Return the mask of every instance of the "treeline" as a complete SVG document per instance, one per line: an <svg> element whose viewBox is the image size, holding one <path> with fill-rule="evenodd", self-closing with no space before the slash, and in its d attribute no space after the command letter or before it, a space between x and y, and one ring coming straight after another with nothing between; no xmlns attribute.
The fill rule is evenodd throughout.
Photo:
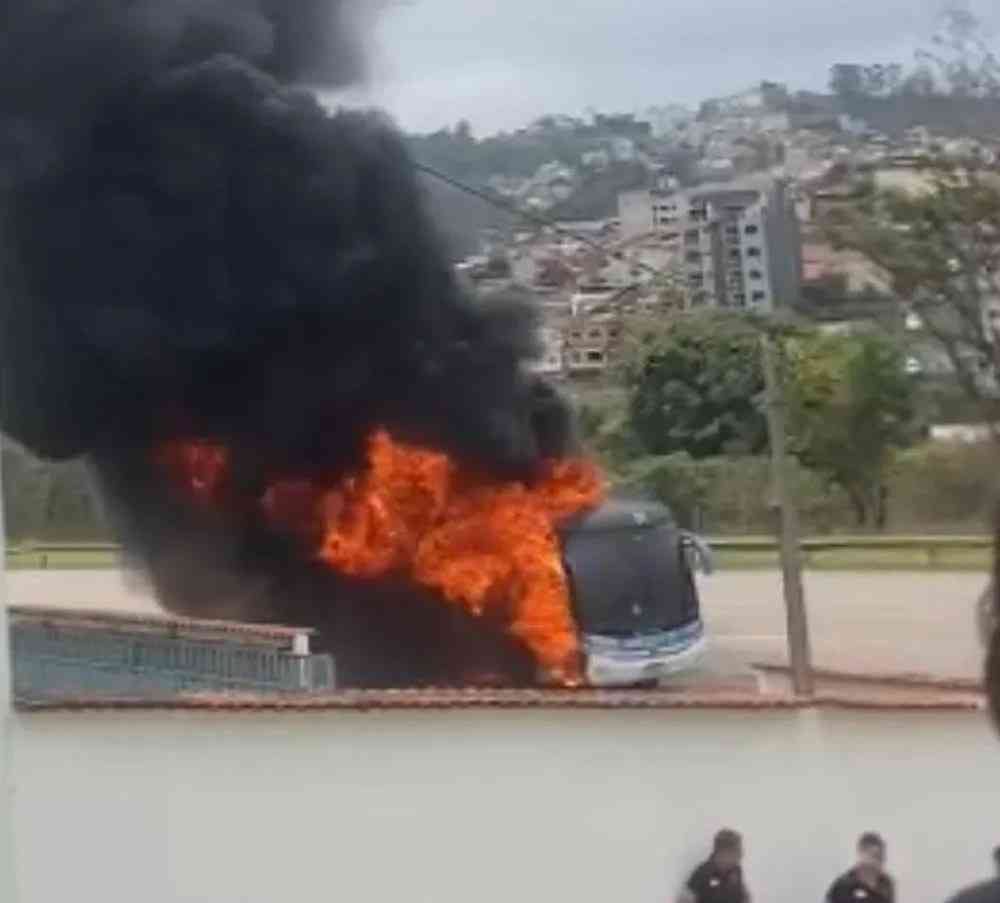
<svg viewBox="0 0 1000 903"><path fill-rule="evenodd" d="M772 500L771 465L766 455L715 456L698 460L682 452L671 455L636 459L618 471L616 484L624 492L656 498L669 504L682 525L713 535L739 535L772 533L776 526ZM996 454L992 446L937 443L922 443L900 452L886 472L886 488L889 501L885 526L887 532L935 534L976 534L988 529L992 525ZM855 511L847 494L825 475L795 460L793 484L804 532L809 536L856 531Z"/></svg>
<svg viewBox="0 0 1000 903"><path fill-rule="evenodd" d="M8 543L75 541L106 541L112 538L102 516L100 506L84 461L75 461L60 463L42 462L17 447L5 442L2 453L2 477L5 533Z"/></svg>
<svg viewBox="0 0 1000 903"><path fill-rule="evenodd" d="M911 372L901 340L874 328L856 334L831 334L804 326L783 329L777 336L786 415L788 447L795 460L798 497L806 530L817 533L850 530L977 531L985 527L994 487L995 448L928 443L926 431L943 386L938 379ZM619 391L593 395L580 406L581 427L592 452L602 459L620 488L655 496L670 504L683 524L712 533L768 532L773 528L764 378L761 363L761 323L732 314L689 314L666 321L636 316L627 323L624 361L617 374Z"/></svg>
<svg viewBox="0 0 1000 903"><path fill-rule="evenodd" d="M526 177L533 175L543 164L553 161L575 166L579 164L581 153L593 146L593 141L579 136L571 131L549 128L514 134L499 134L480 139L475 138L468 123L462 120L452 129L442 129L430 134L408 136L409 151L417 161L446 173L453 178L482 186L491 176Z"/></svg>
<svg viewBox="0 0 1000 903"><path fill-rule="evenodd" d="M983 137L994 135L1000 128L1000 59L991 45L992 38L982 21L964 4L951 4L943 11L938 28L928 48L918 52L914 64L906 66L897 63L866 65L843 63L832 66L830 74L830 89L838 100L842 111L862 119L881 131L894 134L922 125L949 135Z"/></svg>

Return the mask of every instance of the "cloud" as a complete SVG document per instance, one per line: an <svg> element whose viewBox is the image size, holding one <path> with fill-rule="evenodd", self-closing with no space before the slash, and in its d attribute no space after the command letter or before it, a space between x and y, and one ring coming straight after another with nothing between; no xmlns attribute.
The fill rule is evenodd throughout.
<svg viewBox="0 0 1000 903"><path fill-rule="evenodd" d="M509 0L501 5L483 0L407 0L386 12L378 30L375 72L368 97L386 106L407 128L432 129L467 117L480 133L516 127L545 112L581 113L588 106L606 109L640 109L648 104L676 101L693 103L707 96L741 88L763 78L788 81L795 86L823 87L829 66L836 61L909 61L916 47L926 44L934 25L934 7L925 0L840 0L782 0L673 0L669 3L651 3L646 0L579 0L554 6L534 0ZM1000 16L982 1L981 15L1000 27Z"/></svg>

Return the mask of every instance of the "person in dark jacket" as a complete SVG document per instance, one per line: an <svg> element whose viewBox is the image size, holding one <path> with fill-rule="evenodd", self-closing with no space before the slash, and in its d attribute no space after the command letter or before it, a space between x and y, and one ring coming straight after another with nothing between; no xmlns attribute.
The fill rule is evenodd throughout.
<svg viewBox="0 0 1000 903"><path fill-rule="evenodd" d="M994 848L993 853L994 877L990 879L968 887L952 897L949 903L1000 903L1000 846Z"/></svg>
<svg viewBox="0 0 1000 903"><path fill-rule="evenodd" d="M692 873L680 895L678 903L751 903L750 895L744 882L742 870L743 844L741 835L732 829L722 829L715 835L711 856Z"/></svg>
<svg viewBox="0 0 1000 903"><path fill-rule="evenodd" d="M881 836L873 832L867 832L859 839L857 848L858 856L856 865L837 879L830 888L826 896L827 903L895 903L895 887L892 877L885 871L886 853L886 845Z"/></svg>

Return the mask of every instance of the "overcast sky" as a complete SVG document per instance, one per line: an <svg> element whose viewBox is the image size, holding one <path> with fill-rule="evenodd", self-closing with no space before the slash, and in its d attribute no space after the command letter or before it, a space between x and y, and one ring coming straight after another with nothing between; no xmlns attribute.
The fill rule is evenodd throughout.
<svg viewBox="0 0 1000 903"><path fill-rule="evenodd" d="M391 0L377 27L370 84L354 95L384 107L408 130L429 131L467 117L478 135L521 126L544 113L582 114L589 106L602 111L638 111L650 105L677 102L695 104L706 97L735 92L765 78L789 83L791 87L824 88L830 63L841 61L910 63L916 46L927 46L940 0L567 0L559 5L541 0ZM1000 32L1000 15L989 0L971 0L997 37Z"/></svg>

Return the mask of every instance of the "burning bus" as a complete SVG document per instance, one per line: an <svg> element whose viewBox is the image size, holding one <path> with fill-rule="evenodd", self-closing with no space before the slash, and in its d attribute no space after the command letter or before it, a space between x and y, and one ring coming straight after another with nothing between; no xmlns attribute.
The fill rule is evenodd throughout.
<svg viewBox="0 0 1000 903"><path fill-rule="evenodd" d="M490 678L508 685L579 684L591 663L631 656L633 637L653 638L653 660L697 636L696 602L672 528L658 512L647 525L605 501L603 477L581 453L567 402L526 364L537 355L538 313L518 298L473 299L458 283L429 216L406 142L385 116L375 111L326 110L315 90L347 87L363 75L365 4L354 0L106 0L25 0L7 9L0 35L0 371L3 430L42 458L87 460L131 563L146 574L164 610L188 617L305 625L317 629L316 650L333 654L343 683L358 686L449 685ZM621 680L609 666L591 679Z"/></svg>
<svg viewBox="0 0 1000 903"><path fill-rule="evenodd" d="M418 588L431 591L441 607L497 632L530 656L527 669L510 668L511 659L497 656L453 626L455 645L474 652L463 673L449 678L464 683L532 682L615 686L654 683L697 662L705 643L694 571L711 571L711 553L703 540L678 528L666 506L657 503L605 498L602 475L587 459L574 458L548 464L534 483L498 482L470 472L441 452L408 445L379 430L371 437L365 467L329 486L298 481L272 483L262 496L258 521L310 548L320 570L353 580L353 595L362 599L385 591L398 578L411 587L410 615L418 610ZM173 442L156 452L166 485L174 487L188 504L221 512L229 506L230 454L224 447L198 442ZM355 649L340 645L337 625L328 629L340 672L352 676ZM359 663L371 682L371 661ZM413 672L397 677L404 682L419 680ZM316 609L302 615L315 625ZM422 637L415 632L411 639L417 650ZM369 600L368 615L378 606Z"/></svg>

